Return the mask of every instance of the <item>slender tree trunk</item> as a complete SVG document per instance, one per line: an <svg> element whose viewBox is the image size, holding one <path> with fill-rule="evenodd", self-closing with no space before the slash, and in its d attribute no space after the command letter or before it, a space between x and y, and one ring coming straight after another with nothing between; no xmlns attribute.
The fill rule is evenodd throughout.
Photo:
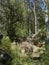
<svg viewBox="0 0 49 65"><path fill-rule="evenodd" d="M33 1L33 8L34 6L33 10L34 14L35 24L35 35L37 31L38 31L37 24L37 19L35 7L35 3Z"/></svg>

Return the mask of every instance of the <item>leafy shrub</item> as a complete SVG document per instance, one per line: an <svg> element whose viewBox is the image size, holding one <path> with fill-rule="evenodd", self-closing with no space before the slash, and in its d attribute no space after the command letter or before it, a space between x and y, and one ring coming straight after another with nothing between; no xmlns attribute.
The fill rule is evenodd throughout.
<svg viewBox="0 0 49 65"><path fill-rule="evenodd" d="M10 49L11 45L11 41L7 35L6 37L4 36L2 40L2 45L1 43L0 48L3 50L0 50L1 53L0 54L8 54L10 56L8 57L3 55L3 58L1 59L0 60L4 61L3 60L3 59L6 60L4 59L9 58L7 62L8 65L10 65L11 59L12 58L11 55L11 50ZM0 61L1 65L4 63ZM1 57L0 56L0 58L1 58ZM6 62L5 63L6 65Z"/></svg>
<svg viewBox="0 0 49 65"><path fill-rule="evenodd" d="M12 45L16 47L12 49L11 48L11 52L12 60L11 65L22 65L22 63L21 59L19 55L20 54L17 46L16 45Z"/></svg>
<svg viewBox="0 0 49 65"><path fill-rule="evenodd" d="M10 51L11 41L8 36L7 37L3 37L2 41L2 45L1 46L5 51L9 52Z"/></svg>
<svg viewBox="0 0 49 65"><path fill-rule="evenodd" d="M49 65L49 45L48 42L46 46L46 50L45 54L42 55L42 59L41 59L44 64L45 65Z"/></svg>

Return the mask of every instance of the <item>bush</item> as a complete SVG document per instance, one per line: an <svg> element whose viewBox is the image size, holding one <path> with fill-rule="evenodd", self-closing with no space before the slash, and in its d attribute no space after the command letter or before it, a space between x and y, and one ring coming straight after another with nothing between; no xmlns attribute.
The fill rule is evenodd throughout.
<svg viewBox="0 0 49 65"><path fill-rule="evenodd" d="M2 56L0 56L0 63L1 63L1 65L3 64L3 58L5 61L7 58L10 58L7 60L7 62L4 62L5 64L10 65L11 59L12 57L11 57L11 50L10 50L10 47L11 47L11 41L7 35L6 37L5 36L3 37L1 42L3 43L0 45L0 55L3 54L3 57ZM6 54L9 54L6 56ZM9 55L9 57L8 56ZM4 56L5 55L5 56ZM2 58L1 57L2 57Z"/></svg>
<svg viewBox="0 0 49 65"><path fill-rule="evenodd" d="M22 63L21 59L19 55L20 54L17 46L16 45L12 45L15 47L12 49L11 48L11 52L12 60L11 65L22 65Z"/></svg>
<svg viewBox="0 0 49 65"><path fill-rule="evenodd" d="M48 42L46 46L46 50L45 54L42 55L42 61L44 64L45 65L49 65L49 46Z"/></svg>
<svg viewBox="0 0 49 65"><path fill-rule="evenodd" d="M10 51L11 41L8 36L7 37L3 37L2 42L1 48L2 48L6 51L10 53Z"/></svg>

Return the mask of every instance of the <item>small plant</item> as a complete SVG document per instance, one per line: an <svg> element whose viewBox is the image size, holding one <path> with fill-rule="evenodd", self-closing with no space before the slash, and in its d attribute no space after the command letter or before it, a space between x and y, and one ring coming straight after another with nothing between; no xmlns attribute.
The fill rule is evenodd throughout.
<svg viewBox="0 0 49 65"><path fill-rule="evenodd" d="M8 36L4 37L3 36L2 43L1 47L5 50L9 52L10 52L11 41Z"/></svg>

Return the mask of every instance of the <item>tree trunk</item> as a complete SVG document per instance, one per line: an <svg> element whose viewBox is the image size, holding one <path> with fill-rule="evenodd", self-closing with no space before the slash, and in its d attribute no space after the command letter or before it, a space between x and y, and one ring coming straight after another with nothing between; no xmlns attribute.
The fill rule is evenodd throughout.
<svg viewBox="0 0 49 65"><path fill-rule="evenodd" d="M35 8L35 3L33 1L33 8L34 6L33 10L34 14L35 24L35 34L38 30L37 25L37 18Z"/></svg>

